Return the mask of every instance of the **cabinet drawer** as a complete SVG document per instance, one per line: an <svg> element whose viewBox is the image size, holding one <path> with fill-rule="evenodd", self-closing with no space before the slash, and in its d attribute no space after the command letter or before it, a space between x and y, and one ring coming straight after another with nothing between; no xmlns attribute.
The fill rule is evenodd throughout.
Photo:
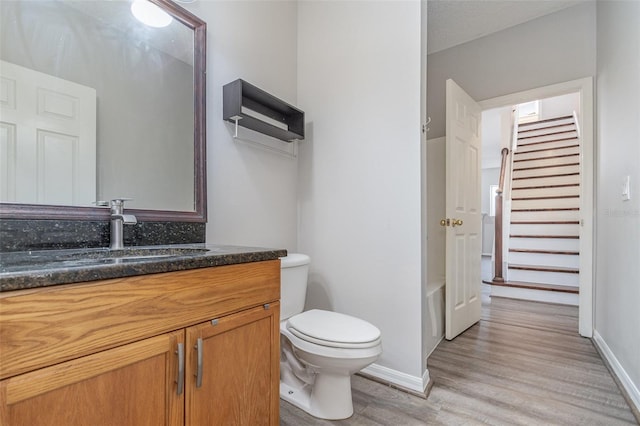
<svg viewBox="0 0 640 426"><path fill-rule="evenodd" d="M4 293L0 295L0 350L2 358L0 365L0 379L118 346L148 337L186 327L206 320L280 299L280 260L268 261L148 275Z"/></svg>

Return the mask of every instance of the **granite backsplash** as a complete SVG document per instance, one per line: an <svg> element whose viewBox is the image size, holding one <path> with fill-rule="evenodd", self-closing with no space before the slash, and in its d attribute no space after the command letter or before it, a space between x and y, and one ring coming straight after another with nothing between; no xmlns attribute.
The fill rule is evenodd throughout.
<svg viewBox="0 0 640 426"><path fill-rule="evenodd" d="M47 220L17 219L1 219L0 224L0 252L6 252L36 250L107 247L109 246L110 225L109 221ZM204 243L206 235L206 224L197 222L140 222L135 225L124 225L124 246L139 246Z"/></svg>

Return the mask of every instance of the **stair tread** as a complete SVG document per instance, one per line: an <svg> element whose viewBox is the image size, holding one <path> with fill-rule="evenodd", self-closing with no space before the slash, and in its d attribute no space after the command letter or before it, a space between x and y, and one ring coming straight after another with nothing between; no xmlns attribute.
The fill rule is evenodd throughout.
<svg viewBox="0 0 640 426"><path fill-rule="evenodd" d="M573 122L569 122L569 123L550 125L552 126L546 126L533 129L520 130L519 128L518 133L522 133L529 132L537 131L554 128L568 126L573 126L576 124Z"/></svg>
<svg viewBox="0 0 640 426"><path fill-rule="evenodd" d="M580 207L564 207L562 208L539 208L517 209L512 209L512 212L529 212L550 211L578 211Z"/></svg>
<svg viewBox="0 0 640 426"><path fill-rule="evenodd" d="M578 161L577 163L557 164L553 165L537 166L530 167L516 168L513 169L514 172L517 171L533 170L551 168L565 167L574 166L579 166L580 164Z"/></svg>
<svg viewBox="0 0 640 426"><path fill-rule="evenodd" d="M518 147L522 147L527 146L536 145L548 143L559 142L573 140L577 140L579 139L576 135L576 137L565 138L549 140L546 141L530 142L519 144L518 143Z"/></svg>
<svg viewBox="0 0 640 426"><path fill-rule="evenodd" d="M579 144L575 144L573 145L569 145L560 147L544 148L532 150L524 151L518 151L514 152L515 155L522 154L526 154L534 152L540 152L553 150L557 150L573 148L580 147L580 145Z"/></svg>
<svg viewBox="0 0 640 426"><path fill-rule="evenodd" d="M526 136L518 137L518 141L536 138L541 137L551 136L555 135L559 135L569 133L573 133L577 131L575 130L567 130L565 131L561 131L546 133L538 135L532 136ZM545 128L541 129L539 130L545 130L543 129Z"/></svg>
<svg viewBox="0 0 640 426"><path fill-rule="evenodd" d="M548 239L579 239L579 235L540 235L534 234L530 235L526 234L509 234L510 238L530 238L541 239L539 238Z"/></svg>
<svg viewBox="0 0 640 426"><path fill-rule="evenodd" d="M564 184L542 185L536 186L522 187L518 187L512 188L512 191L517 190L541 189L561 188L564 187L577 187L581 184L577 183L572 183L570 184Z"/></svg>
<svg viewBox="0 0 640 426"><path fill-rule="evenodd" d="M514 269L534 271L547 272L551 272L570 273L575 274L579 273L579 269L575 268L555 266L546 266L526 265L508 264L508 269Z"/></svg>
<svg viewBox="0 0 640 426"><path fill-rule="evenodd" d="M538 254L544 254L567 255L579 255L579 251L571 251L551 250L531 249L527 249L509 248L509 252L525 253Z"/></svg>
<svg viewBox="0 0 640 426"><path fill-rule="evenodd" d="M572 172L570 173L563 173L547 175L530 176L520 177L513 177L512 180L518 180L533 179L544 178L555 177L559 177L574 176L579 175L579 172Z"/></svg>
<svg viewBox="0 0 640 426"><path fill-rule="evenodd" d="M568 119L573 118L573 115L568 115L566 116L562 116L546 119L535 121L523 123L519 123L518 126L520 127L538 124L543 123Z"/></svg>
<svg viewBox="0 0 640 426"><path fill-rule="evenodd" d="M541 224L545 225L564 224L575 224L576 226L580 222L576 220L572 221L547 221L543 220L541 221L511 221L510 223L513 225L519 225L517 224L524 225L536 225Z"/></svg>
<svg viewBox="0 0 640 426"><path fill-rule="evenodd" d="M517 200L521 201L526 200L533 200L554 199L564 199L579 198L579 195L559 195L557 196L551 196L529 197L512 197L512 201Z"/></svg>
<svg viewBox="0 0 640 426"><path fill-rule="evenodd" d="M577 153L572 153L570 154L566 154L547 156L522 159L514 160L514 163L517 162L533 161L540 160L545 160L558 158L562 158L578 156L581 154Z"/></svg>
<svg viewBox="0 0 640 426"><path fill-rule="evenodd" d="M579 294L579 291L578 287L570 286L565 286L549 284L541 283L533 283L510 281L501 282L491 281L483 281L488 284L500 286L541 290L560 292Z"/></svg>

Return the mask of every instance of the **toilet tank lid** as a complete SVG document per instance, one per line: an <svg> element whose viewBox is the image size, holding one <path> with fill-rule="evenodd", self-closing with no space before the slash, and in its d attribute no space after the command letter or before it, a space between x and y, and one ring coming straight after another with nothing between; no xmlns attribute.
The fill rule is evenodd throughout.
<svg viewBox="0 0 640 426"><path fill-rule="evenodd" d="M305 265L310 263L310 257L304 254L293 253L289 253L286 257L280 257L281 263L281 268L287 268Z"/></svg>

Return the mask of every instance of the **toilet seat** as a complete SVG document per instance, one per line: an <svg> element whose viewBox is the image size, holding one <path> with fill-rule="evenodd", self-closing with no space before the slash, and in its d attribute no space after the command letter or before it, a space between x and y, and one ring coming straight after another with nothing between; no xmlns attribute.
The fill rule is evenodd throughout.
<svg viewBox="0 0 640 426"><path fill-rule="evenodd" d="M310 310L291 317L287 322L286 327L289 332L302 340L319 345L333 348L356 349L372 348L380 344L380 331L373 325L363 320L347 315L329 311L317 310Z"/></svg>

